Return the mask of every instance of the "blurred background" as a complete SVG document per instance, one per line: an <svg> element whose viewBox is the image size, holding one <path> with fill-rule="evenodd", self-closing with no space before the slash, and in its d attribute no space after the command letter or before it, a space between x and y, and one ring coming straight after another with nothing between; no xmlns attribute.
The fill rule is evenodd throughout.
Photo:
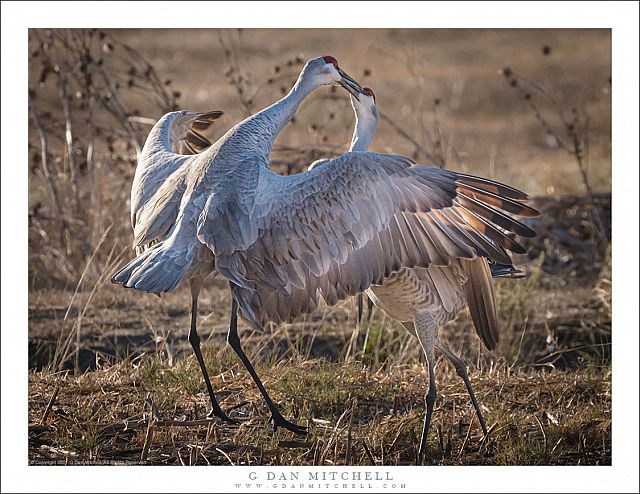
<svg viewBox="0 0 640 494"><path fill-rule="evenodd" d="M68 230L81 220L86 252L90 252L111 222L111 234L127 240L128 223L121 209L128 207L129 190L136 163L133 135L141 147L151 124L164 113L176 108L198 111L221 109L226 113L207 136L216 139L236 122L269 104L289 90L306 59L331 52L351 75L374 89L383 117L371 150L410 156L418 161L495 178L527 191L531 196L554 197L585 194L587 182L593 192L609 192L611 186L610 31L601 30L142 30L105 31L30 31L30 99L48 139L48 180L41 164L41 137L30 118L30 216L67 216ZM297 172L316 158L345 152L349 144L354 119L346 93L324 87L310 97L276 143L273 166L281 172ZM51 189L56 189L60 211L50 211ZM583 169L575 161L573 137L578 138ZM65 112L69 117L72 152L68 151ZM34 283L48 284L34 269L29 273ZM50 244L33 234L30 241ZM60 226L48 222L43 232ZM72 283L77 273L64 280Z"/></svg>
<svg viewBox="0 0 640 494"><path fill-rule="evenodd" d="M213 141L238 121L274 102L289 90L307 59L332 54L344 70L374 91L382 117L371 151L406 155L423 164L494 178L528 192L543 215L531 222L539 236L526 243L528 253L514 259L529 274L525 280L499 280L497 289L504 326L501 344L495 353L483 353L464 313L446 332L451 347L479 369L513 368L539 378L543 369L579 373L597 398L594 407L593 452L583 444L579 457L587 463L610 462L610 370L611 38L610 30L549 30L255 29L29 30L29 325L30 413L38 416L51 394L51 373L70 371L77 376L117 366L125 374L135 364L166 369L182 364L195 372L187 340L189 295L186 285L160 299L110 285L112 271L132 257L129 197L138 151L156 119L174 109L225 111L206 133ZM279 362L299 362L300 374L317 359L347 366L355 362L366 372L399 370L421 363L421 352L410 335L379 311L358 329L353 320L353 301L347 301L280 328L268 328L266 337L245 330L246 348L260 366L277 376ZM298 173L315 159L342 154L349 147L354 119L346 91L325 86L312 94L276 141L271 167L283 174ZM237 366L224 347L230 298L224 282L211 279L201 298L199 332L207 342L211 366ZM543 463L576 463L572 446L551 456L545 440ZM555 419L559 412L544 420L563 437L562 427L584 426L581 421L567 425ZM183 399L166 394L163 404L177 403ZM534 462L527 455L500 461ZM598 370L596 378L580 374L585 368ZM420 380L415 387L415 403L421 403ZM192 391L206 404L196 383Z"/></svg>

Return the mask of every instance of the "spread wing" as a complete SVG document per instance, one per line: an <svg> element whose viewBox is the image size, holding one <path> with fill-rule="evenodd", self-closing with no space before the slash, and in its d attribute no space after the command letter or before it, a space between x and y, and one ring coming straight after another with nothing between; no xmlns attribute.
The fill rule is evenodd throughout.
<svg viewBox="0 0 640 494"><path fill-rule="evenodd" d="M212 123L222 115L223 111L211 111L203 113L188 112L173 125L170 132L170 140L173 150L177 153L185 155L199 154L213 144L200 133L210 127Z"/></svg>
<svg viewBox="0 0 640 494"><path fill-rule="evenodd" d="M142 156L140 166L150 165L147 170L132 186L132 219L134 230L134 246L140 251L162 239L176 221L181 200L186 188L186 179L191 155L198 154L212 145L210 141L200 134L222 115L223 111L213 111L205 113L185 112L165 115L156 125L150 134Z"/></svg>
<svg viewBox="0 0 640 494"><path fill-rule="evenodd" d="M452 258L473 259L480 255L510 265L508 250L521 253L526 250L508 234L534 236L533 230L508 215L534 216L538 212L519 202L528 198L524 193L500 183L454 172L418 165L403 157L352 151L308 172L286 177L264 170L249 215L236 211L250 226L245 229L249 238L234 238L233 226L218 220L215 230L206 228L206 213L201 216L198 237L214 251L218 271L239 286L236 295L246 317L259 325L267 320L284 321L314 309L321 296L329 304L363 291L372 284L379 284L392 273L404 267L446 266ZM227 238L226 250L215 252L216 237Z"/></svg>
<svg viewBox="0 0 640 494"><path fill-rule="evenodd" d="M141 248L148 246L165 237L168 232L175 223L178 215L180 206L186 187L186 182L188 171L188 166L182 166L164 181L157 191L139 211L134 229L134 247Z"/></svg>
<svg viewBox="0 0 640 494"><path fill-rule="evenodd" d="M211 142L199 133L205 130L217 119L222 115L223 111L212 111L203 113L180 111L166 114L159 120L149 134L137 166L131 193L131 221L135 231L139 221L141 211L153 197L166 180L188 160L188 156L199 153L211 146Z"/></svg>

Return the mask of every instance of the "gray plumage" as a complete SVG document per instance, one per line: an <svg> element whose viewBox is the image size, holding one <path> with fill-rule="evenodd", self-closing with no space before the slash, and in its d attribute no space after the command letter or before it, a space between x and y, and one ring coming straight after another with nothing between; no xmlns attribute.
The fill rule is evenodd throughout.
<svg viewBox="0 0 640 494"><path fill-rule="evenodd" d="M210 249L196 238L198 219L205 209L211 211L206 229L215 230L218 226L215 221L222 221L232 235L241 240L251 238L251 224L246 220L261 170L266 170L272 145L276 137L293 116L303 99L321 85L339 82L338 71L321 59L311 60L305 67L292 91L281 100L233 127L215 143L199 154L192 156L177 155L168 145L172 133L189 137L183 141L204 145L204 139L196 132L204 127L201 119L194 119L195 126L176 121L177 116L169 113L152 131L142 154L144 158L137 170L132 190L132 223L134 227L134 245L140 253L144 246L153 245L153 252L144 252L112 277L114 282L137 290L158 293L172 290L184 279L192 279L214 270L211 253L221 249ZM224 251L225 237L218 240ZM188 127L188 131L176 131Z"/></svg>
<svg viewBox="0 0 640 494"><path fill-rule="evenodd" d="M536 212L517 201L527 197L520 192L492 181L482 182L476 178L444 170L417 165L404 157L360 152L351 152L302 174L283 177L261 167L255 189L245 205L246 214L238 209L233 223L224 221L220 209L206 208L199 220L197 236L215 252L218 271L243 289L237 291L239 304L245 315L258 326L269 320L282 323L314 309L321 296L328 305L382 283L393 273L407 267L447 266L452 259L492 258L506 264L511 262L506 250L524 252L523 248L505 233L517 231L527 236L534 233L488 203L508 200L511 208L518 203L520 214L531 215ZM207 230L213 210L216 230ZM218 248L221 237L225 243L224 250ZM497 217L501 223L501 229L493 223Z"/></svg>
<svg viewBox="0 0 640 494"><path fill-rule="evenodd" d="M283 99L230 129L221 139L197 156L172 160L161 186L150 180L131 207L137 248L153 245L113 276L113 281L138 290L159 293L174 289L182 279L201 280L192 285L194 309L202 278L215 269L232 283L234 301L229 341L247 366L237 337L234 316L237 302L245 319L258 329L268 321L283 322L312 311L322 298L328 305L367 290L375 301L415 331L425 351L430 372L430 411L436 398L433 376L433 349L436 345L446 353L437 337L437 329L469 302L476 329L488 348L495 346L498 332L493 287L486 258L510 266L509 252L525 252L513 236L533 236L535 232L511 216L535 216L537 212L522 203L527 194L495 181L420 165L404 157L366 152L368 132L355 132L351 151L335 159L321 161L308 172L284 177L268 170L269 156L274 139L295 113L302 100L319 85L333 83L340 74L334 58L324 57L308 62L291 92ZM283 421L255 374L251 374L271 408L274 421L297 432L297 426ZM159 149L158 156L165 156L166 150Z"/></svg>
<svg viewBox="0 0 640 494"><path fill-rule="evenodd" d="M339 68L335 57L325 56L308 61L289 95L235 126L212 146L197 132L208 125L202 117L181 128L171 116L153 129L145 157L137 170L132 193L132 224L134 228L134 244L139 255L113 276L112 281L136 290L157 293L173 290L184 278L189 280L192 295L190 341L202 372L212 404L212 414L228 422L234 422L218 405L200 349L200 338L196 331L197 304L203 278L216 269L213 252L223 254L239 245L247 249L257 234L256 224L250 220L255 204L261 200L257 187L267 166L272 144L279 133L294 115L303 99L321 85L338 83L354 95L363 91L360 85ZM269 396L241 347L237 332L237 301L233 299L228 342L251 374L271 410L274 427L281 426L297 433L304 433L303 428L284 419ZM186 137L177 141L192 151L206 150L191 158L176 156L169 148L173 130L178 128L177 135ZM207 235L210 245L200 242L200 237ZM215 231L225 231L226 235L216 236Z"/></svg>
<svg viewBox="0 0 640 494"><path fill-rule="evenodd" d="M382 283L371 284L365 292L371 300L391 317L401 322L407 330L416 336L424 351L429 371L429 390L425 397L426 409L420 448L421 455L425 446L436 397L434 348L438 348L450 360L465 383L484 433L487 434L486 426L467 373L466 364L445 347L439 337L439 330L468 304L476 332L489 350L495 349L499 336L499 322L492 273L501 276L519 272L509 264L492 264L491 270L485 254L476 249L479 257L471 258L449 257L446 264L438 265L434 263L426 267L403 268L386 277ZM535 211L512 199L522 199L524 195L485 180L468 178L461 188L461 198L452 200L451 204L467 205L482 216L513 232L530 236L531 231L505 214L488 209L487 205L494 206L510 213L533 215ZM375 133L377 120L373 112L359 111L362 131L352 141L359 150L366 150ZM499 259L509 245L497 242L493 236L490 242ZM355 109L362 104L351 99ZM375 98L368 103L375 108ZM474 198L470 203L466 195ZM281 316L287 312L280 309Z"/></svg>
<svg viewBox="0 0 640 494"><path fill-rule="evenodd" d="M190 155L197 154L212 144L198 132L205 130L217 119L222 115L223 111L214 111L202 113L182 111L176 111L165 114L154 126L150 132L138 160L131 191L131 221L134 228L138 222L137 218L139 213L159 188L174 172L191 159Z"/></svg>
<svg viewBox="0 0 640 494"><path fill-rule="evenodd" d="M186 179L194 162L199 158L192 153L198 153L211 146L211 142L199 133L209 127L213 121L222 115L222 111L198 112L177 111L164 115L151 130L141 154L132 186L131 201L131 216L134 229L134 246L138 256L113 276L113 281L134 289L157 293L173 290L184 277L204 277L213 270L213 257L209 251L189 242L182 242L179 235L168 238L177 216L180 202L186 186Z"/></svg>

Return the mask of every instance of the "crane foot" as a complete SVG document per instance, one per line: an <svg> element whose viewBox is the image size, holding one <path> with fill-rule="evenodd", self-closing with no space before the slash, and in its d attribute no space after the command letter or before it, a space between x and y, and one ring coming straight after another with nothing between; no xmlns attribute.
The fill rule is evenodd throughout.
<svg viewBox="0 0 640 494"><path fill-rule="evenodd" d="M225 422L236 425L240 424L239 423L239 422L229 417L221 408L217 407L212 407L211 411L208 413L207 418L214 418L214 416L219 418Z"/></svg>
<svg viewBox="0 0 640 494"><path fill-rule="evenodd" d="M290 422L285 419L278 413L272 413L271 419L273 422L273 427L274 433L278 427L282 427L294 433L299 435L304 436L308 434L307 427L301 426L294 423Z"/></svg>

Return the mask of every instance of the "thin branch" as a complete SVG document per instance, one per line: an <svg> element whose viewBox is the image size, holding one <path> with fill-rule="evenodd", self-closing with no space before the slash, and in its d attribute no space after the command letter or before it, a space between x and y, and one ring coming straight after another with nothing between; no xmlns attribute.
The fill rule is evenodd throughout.
<svg viewBox="0 0 640 494"><path fill-rule="evenodd" d="M116 90L109 76L106 72L103 67L99 66L97 70L103 79L110 93L111 97L114 102L114 107L113 109L118 117L122 125L128 133L136 150L136 155L139 156L141 152L142 148L134 128L128 118L128 113L119 98Z"/></svg>
<svg viewBox="0 0 640 494"><path fill-rule="evenodd" d="M239 65L237 62L233 48L233 44L227 44L223 38L221 29L218 33L219 42L223 50L225 61L228 69L226 74L231 84L235 89L247 116L252 115L252 100L246 96L246 79L241 75Z"/></svg>
<svg viewBox="0 0 640 494"><path fill-rule="evenodd" d="M40 426L44 426L47 419L52 409L53 405L60 390L60 386L56 386L54 392L48 402L40 420Z"/></svg>
<svg viewBox="0 0 640 494"><path fill-rule="evenodd" d="M73 138L71 112L67 88L67 80L64 74L66 71L61 68L58 71L58 83L65 121L65 139L70 175L73 198L73 207L76 213L78 213L79 207L79 195L77 179L77 171L73 143Z"/></svg>
<svg viewBox="0 0 640 494"><path fill-rule="evenodd" d="M66 240L67 226L62 209L53 177L50 168L48 158L48 144L47 135L42 125L37 109L30 95L29 100L29 108L31 111L35 127L40 138L41 148L41 158L43 170L47 184L48 190L59 221L61 223L60 240L62 245L67 245Z"/></svg>
<svg viewBox="0 0 640 494"><path fill-rule="evenodd" d="M386 114L380 111L379 116L385 121L402 137L408 141L415 146L416 150L422 153L427 159L431 158L429 154L418 142Z"/></svg>

